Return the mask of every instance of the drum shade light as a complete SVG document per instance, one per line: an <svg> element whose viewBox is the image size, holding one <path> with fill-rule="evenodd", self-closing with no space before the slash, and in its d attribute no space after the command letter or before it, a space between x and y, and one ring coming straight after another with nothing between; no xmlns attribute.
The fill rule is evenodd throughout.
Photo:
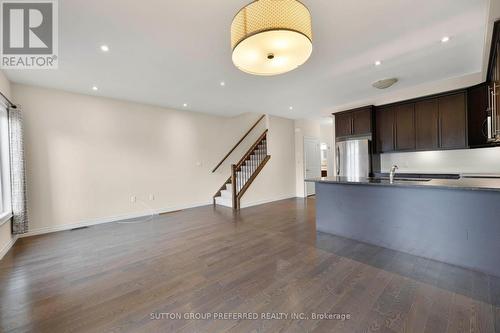
<svg viewBox="0 0 500 333"><path fill-rule="evenodd" d="M240 10L234 18L231 27L232 60L235 66L246 73L257 75L277 75L293 70L306 62L312 53L312 37L311 16L307 7L297 0L258 0L249 4Z"/></svg>

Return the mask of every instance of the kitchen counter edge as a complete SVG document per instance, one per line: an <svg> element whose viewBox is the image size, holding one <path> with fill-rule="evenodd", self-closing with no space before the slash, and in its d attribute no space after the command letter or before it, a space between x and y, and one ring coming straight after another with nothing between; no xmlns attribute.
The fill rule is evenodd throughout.
<svg viewBox="0 0 500 333"><path fill-rule="evenodd" d="M378 181L372 178L361 178L333 177L322 177L320 178L313 178L304 180L307 182L323 183L334 184L355 185L380 186L399 187L439 188L444 189L467 190L492 191L500 192L500 179L472 178L448 179L433 179L429 181L395 181L395 183L391 184L387 181Z"/></svg>

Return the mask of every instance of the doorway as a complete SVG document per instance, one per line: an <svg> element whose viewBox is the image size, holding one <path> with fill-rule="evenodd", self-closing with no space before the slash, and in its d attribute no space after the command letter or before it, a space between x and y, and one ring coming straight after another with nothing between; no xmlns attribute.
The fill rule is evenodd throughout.
<svg viewBox="0 0 500 333"><path fill-rule="evenodd" d="M321 154L320 143L319 139L310 137L304 137L304 179L317 178L321 177ZM315 194L315 184L311 182L305 182L305 197L310 196Z"/></svg>
<svg viewBox="0 0 500 333"><path fill-rule="evenodd" d="M327 143L325 143L321 142L320 146L321 156L321 177L327 177L332 175L328 173L329 165L329 147Z"/></svg>

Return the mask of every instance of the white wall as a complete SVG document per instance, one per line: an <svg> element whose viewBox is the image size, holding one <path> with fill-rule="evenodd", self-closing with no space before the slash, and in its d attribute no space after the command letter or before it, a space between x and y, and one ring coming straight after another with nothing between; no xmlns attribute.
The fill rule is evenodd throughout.
<svg viewBox="0 0 500 333"><path fill-rule="evenodd" d="M11 222L7 222L0 226L0 260L3 255L10 247L15 239L15 238L11 233ZM11 100L11 87L10 83L2 71L0 71L0 91Z"/></svg>
<svg viewBox="0 0 500 333"><path fill-rule="evenodd" d="M459 150L418 152L408 153L401 153L381 154L381 167L382 171L387 172L394 163L399 166L399 172L443 173L493 173L500 174L500 147L490 148Z"/></svg>
<svg viewBox="0 0 500 333"><path fill-rule="evenodd" d="M94 223L104 219L138 215L156 211L167 211L211 203L211 197L229 176L229 164L236 161L262 132L266 124L262 122L245 144L220 170L213 175L210 171L260 115L248 114L231 118L184 111L178 111L104 98L76 94L15 84L12 88L15 101L21 105L24 117L30 227L31 234L55 230L74 225ZM275 117L269 117L269 128L271 160L243 199L243 206L295 195L294 182L295 172L287 170L287 166L294 164L293 143L293 121ZM130 196L137 196L137 202L131 203ZM155 198L154 202L149 200L151 193Z"/></svg>
<svg viewBox="0 0 500 333"><path fill-rule="evenodd" d="M254 182L242 198L241 206L245 207L252 204L261 203L288 198L296 196L295 180L295 173L294 124L294 120L272 116L268 116L268 153L271 158Z"/></svg>

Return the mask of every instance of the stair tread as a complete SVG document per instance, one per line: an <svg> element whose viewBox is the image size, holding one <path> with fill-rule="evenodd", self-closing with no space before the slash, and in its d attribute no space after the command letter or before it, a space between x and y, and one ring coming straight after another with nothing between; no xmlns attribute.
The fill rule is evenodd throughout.
<svg viewBox="0 0 500 333"><path fill-rule="evenodd" d="M216 197L216 204L219 205L228 207L232 208L232 200L227 200L221 197Z"/></svg>

